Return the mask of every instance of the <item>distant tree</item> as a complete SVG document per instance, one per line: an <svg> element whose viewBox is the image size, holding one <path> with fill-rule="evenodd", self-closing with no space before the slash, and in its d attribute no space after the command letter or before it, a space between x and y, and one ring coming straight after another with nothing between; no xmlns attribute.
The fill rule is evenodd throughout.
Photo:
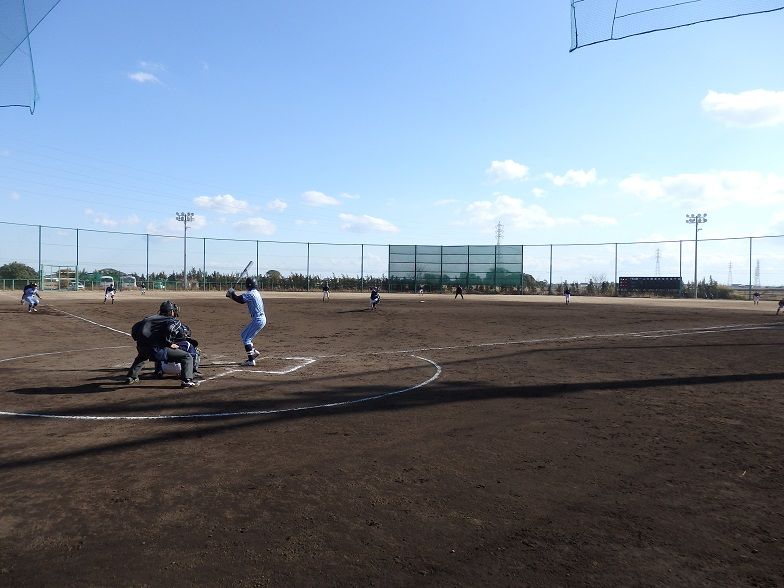
<svg viewBox="0 0 784 588"><path fill-rule="evenodd" d="M283 279L282 274L277 270L268 270L265 275L267 279L268 279L272 286L279 284Z"/></svg>
<svg viewBox="0 0 784 588"><path fill-rule="evenodd" d="M33 280L37 278L38 274L34 268L20 262L11 262L0 267L0 278L4 279L23 280Z"/></svg>

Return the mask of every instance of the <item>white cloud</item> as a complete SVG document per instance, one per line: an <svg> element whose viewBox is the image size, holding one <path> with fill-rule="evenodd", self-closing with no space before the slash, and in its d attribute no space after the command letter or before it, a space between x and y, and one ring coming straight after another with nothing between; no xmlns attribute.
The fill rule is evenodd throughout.
<svg viewBox="0 0 784 588"><path fill-rule="evenodd" d="M388 221L367 215L340 214L339 217L343 222L340 229L356 232L372 232L377 231L394 233L400 230Z"/></svg>
<svg viewBox="0 0 784 588"><path fill-rule="evenodd" d="M545 196L547 194L546 190L536 187L531 190L532 195L537 198L541 198Z"/></svg>
<svg viewBox="0 0 784 588"><path fill-rule="evenodd" d="M340 204L338 200L321 192L311 190L303 193L302 196L303 200L310 206L335 206Z"/></svg>
<svg viewBox="0 0 784 588"><path fill-rule="evenodd" d="M286 202L279 199L276 199L267 204L267 208L278 212L282 212L289 206Z"/></svg>
<svg viewBox="0 0 784 588"><path fill-rule="evenodd" d="M552 217L544 208L538 205L532 205L526 206L522 199L512 197L501 193L492 201L476 201L467 206L466 212L469 216L468 221L472 224L490 228L501 219L509 223L515 228L531 229L538 228L550 228L565 224L574 223L574 219L561 219Z"/></svg>
<svg viewBox="0 0 784 588"><path fill-rule="evenodd" d="M526 205L523 200L504 194L498 194L494 200L475 201L465 209L467 224L477 225L483 230L491 231L500 220L514 229L530 229L551 228L572 225L597 225L602 226L617 225L617 220L613 217L584 214L577 218L563 217L554 217L543 207L537 204Z"/></svg>
<svg viewBox="0 0 784 588"><path fill-rule="evenodd" d="M194 198L193 202L201 208L210 209L222 214L235 214L249 210L249 206L246 201L235 199L231 194L225 194L212 197L205 196L201 196Z"/></svg>
<svg viewBox="0 0 784 588"><path fill-rule="evenodd" d="M711 89L701 102L702 109L718 120L732 126L749 127L769 127L784 124L784 91L771 91L759 89L732 94L716 92Z"/></svg>
<svg viewBox="0 0 784 588"><path fill-rule="evenodd" d="M459 201L455 199L441 199L436 201L432 204L435 206L443 206L451 204L455 204Z"/></svg>
<svg viewBox="0 0 784 588"><path fill-rule="evenodd" d="M360 195L346 193L342 193L340 196L345 199L355 200L360 199Z"/></svg>
<svg viewBox="0 0 784 588"><path fill-rule="evenodd" d="M255 217L236 222L233 226L237 229L248 233L265 235L269 236L274 234L276 230L276 226L270 221L261 217Z"/></svg>
<svg viewBox="0 0 784 588"><path fill-rule="evenodd" d="M623 192L650 201L658 201L701 210L722 208L736 204L752 206L784 205L784 176L773 174L764 174L754 171L719 171L715 172L683 174L650 179L638 174L627 177L619 182L619 187Z"/></svg>
<svg viewBox="0 0 784 588"><path fill-rule="evenodd" d="M487 175L491 181L495 182L517 180L525 179L528 175L529 171L528 167L512 160L506 160L502 161L494 160L486 171Z"/></svg>
<svg viewBox="0 0 784 588"><path fill-rule="evenodd" d="M105 213L88 208L84 210L85 216L94 223L107 228L114 228L122 226L132 226L137 225L140 221L138 216L134 214L122 219L116 219L111 217Z"/></svg>
<svg viewBox="0 0 784 588"><path fill-rule="evenodd" d="M166 67L162 64L157 63L153 62L143 61L139 61L139 67L146 71L161 71L166 72Z"/></svg>
<svg viewBox="0 0 784 588"><path fill-rule="evenodd" d="M128 78L136 82L141 84L150 83L155 83L159 84L161 83L158 77L151 73L145 72L140 72L127 73Z"/></svg>
<svg viewBox="0 0 784 588"><path fill-rule="evenodd" d="M584 187L597 181L597 175L596 170L592 168L589 170L568 170L563 176L557 176L551 173L546 173L545 177L549 179L554 185L559 187L572 185L570 186Z"/></svg>

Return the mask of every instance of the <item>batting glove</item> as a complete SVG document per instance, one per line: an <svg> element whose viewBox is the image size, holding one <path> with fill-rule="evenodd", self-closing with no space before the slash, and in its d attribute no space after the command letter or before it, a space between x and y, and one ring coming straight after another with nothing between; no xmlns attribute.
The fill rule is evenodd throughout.
<svg viewBox="0 0 784 588"><path fill-rule="evenodd" d="M234 288L229 288L226 293L225 296L228 298L232 298L235 292Z"/></svg>

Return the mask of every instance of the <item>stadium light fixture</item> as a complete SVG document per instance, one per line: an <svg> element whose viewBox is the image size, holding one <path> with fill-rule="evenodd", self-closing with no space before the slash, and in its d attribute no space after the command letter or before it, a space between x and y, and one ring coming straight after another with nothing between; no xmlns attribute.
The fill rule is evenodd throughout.
<svg viewBox="0 0 784 588"><path fill-rule="evenodd" d="M193 222L195 215L191 212L176 212L176 220L184 223L184 239L183 246L184 244L183 261L183 276L184 288L188 290L187 271L187 234L188 222Z"/></svg>
<svg viewBox="0 0 784 588"><path fill-rule="evenodd" d="M697 298L697 250L699 225L707 222L707 212L702 214L686 214L686 222L695 225L695 242L694 265L694 297Z"/></svg>

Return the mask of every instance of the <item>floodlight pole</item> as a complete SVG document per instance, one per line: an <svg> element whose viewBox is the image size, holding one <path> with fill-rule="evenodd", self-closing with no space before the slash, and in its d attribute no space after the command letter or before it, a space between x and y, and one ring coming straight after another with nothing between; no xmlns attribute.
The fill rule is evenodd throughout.
<svg viewBox="0 0 784 588"><path fill-rule="evenodd" d="M184 288L186 291L188 287L187 276L187 223L193 221L195 216L193 212L176 212L176 220L184 223L184 236L183 269L183 278Z"/></svg>
<svg viewBox="0 0 784 588"><path fill-rule="evenodd" d="M695 225L695 243L694 266L694 294L695 300L698 296L697 291L697 269L698 249L697 251L698 243L698 231L700 230L699 225L707 222L707 212L702 214L686 214L686 222Z"/></svg>

